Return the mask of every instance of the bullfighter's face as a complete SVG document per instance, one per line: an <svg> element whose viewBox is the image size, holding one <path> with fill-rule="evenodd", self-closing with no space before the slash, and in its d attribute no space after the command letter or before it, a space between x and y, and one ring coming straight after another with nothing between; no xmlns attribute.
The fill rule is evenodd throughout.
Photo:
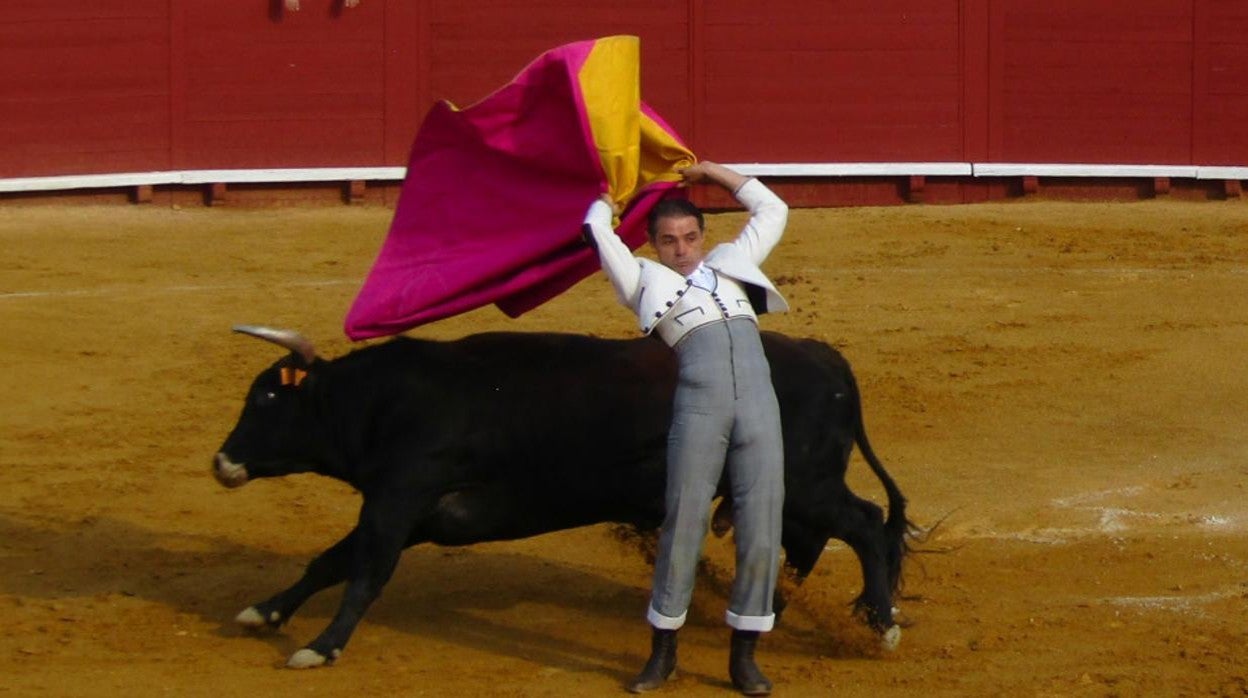
<svg viewBox="0 0 1248 698"><path fill-rule="evenodd" d="M694 271L703 258L704 231L699 227L697 219L692 216L665 216L656 221L656 233L653 240L660 262L685 277Z"/></svg>

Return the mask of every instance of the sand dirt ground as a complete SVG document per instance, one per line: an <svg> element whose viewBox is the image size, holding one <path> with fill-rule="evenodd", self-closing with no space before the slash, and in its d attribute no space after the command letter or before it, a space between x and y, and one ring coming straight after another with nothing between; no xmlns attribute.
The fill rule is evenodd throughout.
<svg viewBox="0 0 1248 698"><path fill-rule="evenodd" d="M860 581L851 551L832 545L759 656L781 695L1244 695L1248 690L1248 241L1248 203L1157 200L1127 203L1008 202L986 205L794 210L786 240L767 264L796 310L764 319L765 328L826 339L842 349L859 374L871 440L912 503L913 519L936 530L909 564L899 608L909 624L897 651L884 654L849 612ZM617 695L647 653L648 568L602 526L464 549L412 548L335 667L302 672L280 669L286 657L320 632L338 601L337 589L319 595L278 634L257 637L233 625L234 614L296 579L306 561L351 526L359 498L340 484L310 475L257 483L227 492L209 476L209 460L236 419L247 384L280 350L228 331L237 322L298 328L328 357L350 350L340 322L390 222L388 208L192 209L62 206L0 208L0 665L0 695L487 695L520 696ZM515 321L490 308L413 331L418 336L448 338L488 329L577 331L631 337L632 321L597 275L536 312ZM682 643L681 674L661 695L727 696L724 582L730 574L727 541L709 542L713 573L702 580ZM860 494L883 501L878 486L856 458L850 482ZM712 229L728 230L742 219L733 212L711 217Z"/></svg>

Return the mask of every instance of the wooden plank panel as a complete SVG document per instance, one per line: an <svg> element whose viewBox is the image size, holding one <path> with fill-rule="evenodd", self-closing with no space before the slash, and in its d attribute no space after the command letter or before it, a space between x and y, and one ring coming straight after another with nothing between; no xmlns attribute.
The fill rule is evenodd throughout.
<svg viewBox="0 0 1248 698"><path fill-rule="evenodd" d="M959 126L953 118L930 120L918 119L879 110L868 105L847 103L839 114L819 112L817 118L811 118L811 111L801 105L754 107L744 105L733 112L733 118L716 122L714 138L723 143L717 148L706 146L707 155L721 160L743 162L868 162L912 161L911 155L917 152L925 154L921 161L956 161L960 157ZM761 131L757 125L768 121L787 124L783 139ZM820 159L819 155L829 153L833 156Z"/></svg>
<svg viewBox="0 0 1248 698"><path fill-rule="evenodd" d="M385 162L383 117L385 110L384 32L385 2L362 2L359 7L336 13L330 0L307 0L302 11L270 13L270 3L186 3L185 81L187 90L183 136L186 159L198 168L227 168L374 165Z"/></svg>
<svg viewBox="0 0 1248 698"><path fill-rule="evenodd" d="M19 2L5 8L0 21L0 99L0 144L0 177L54 173L94 173L168 168L168 31L167 2L131 0L117 4L62 0L55 2Z"/></svg>
<svg viewBox="0 0 1248 698"><path fill-rule="evenodd" d="M107 19L160 19L167 16L169 0L110 0L103 2L96 0L5 0L0 23L28 23L61 26L86 20Z"/></svg>
<svg viewBox="0 0 1248 698"><path fill-rule="evenodd" d="M709 123L699 129L701 146L719 158L737 161L883 161L900 157L912 160L957 159L962 151L959 3L892 0L880 3L855 0L815 3L790 0L762 5L741 2L707 3L704 82L692 88L699 91Z"/></svg>
<svg viewBox="0 0 1248 698"><path fill-rule="evenodd" d="M1007 20L1005 27L1007 41L1041 40L1071 44L1132 43L1136 44L1185 43L1190 41L1191 0L1143 0L1127 2L1120 0L999 0L994 4L997 11L1004 12Z"/></svg>
<svg viewBox="0 0 1248 698"><path fill-rule="evenodd" d="M1239 43L1208 42L1209 62L1207 69L1207 87L1211 96L1227 96L1248 94L1248 81L1244 77L1245 66L1248 66L1248 33Z"/></svg>
<svg viewBox="0 0 1248 698"><path fill-rule="evenodd" d="M728 56L708 61L705 86L708 102L724 105L778 99L816 105L849 101L898 103L903 104L915 98L942 96L955 103L960 82L955 52L879 52L831 53L791 51L783 53Z"/></svg>
<svg viewBox="0 0 1248 698"><path fill-rule="evenodd" d="M1000 146L992 155L1002 161L1029 162L1156 163L1187 164L1191 160L1192 39L1192 0L1143 0L1128 7L1114 0L1059 2L1035 0L998 1L993 4L1002 32L995 69L1001 73L995 107L1001 111Z"/></svg>
<svg viewBox="0 0 1248 698"><path fill-rule="evenodd" d="M956 3L942 3L933 7L954 8L955 12L936 12L929 8L921 15L890 16L883 14L860 17L837 16L831 19L815 13L793 16L786 13L755 18L745 17L730 17L731 21L722 20L707 23L707 46L725 51L784 51L794 48L817 48L833 51L868 50L889 47L895 50L924 49L950 50L957 47L958 34L949 30L956 25ZM714 17L721 17L720 12L713 12Z"/></svg>
<svg viewBox="0 0 1248 698"><path fill-rule="evenodd" d="M961 90L961 105L960 124L962 131L962 153L959 159L971 162L981 162L989 159L989 134L991 121L989 93L990 85L990 23L989 0L963 0L960 7L959 28L960 33L959 46Z"/></svg>
<svg viewBox="0 0 1248 698"><path fill-rule="evenodd" d="M1196 0L1196 5L1205 17L1199 28L1199 39L1213 44L1243 44L1248 36L1248 3L1240 2L1228 2L1224 0Z"/></svg>
<svg viewBox="0 0 1248 698"><path fill-rule="evenodd" d="M388 2L385 8L384 95L384 165L406 166L410 149L421 120L432 101L428 93L428 31L423 2Z"/></svg>
<svg viewBox="0 0 1248 698"><path fill-rule="evenodd" d="M1006 27L1005 14L998 6L1001 0L989 0L988 18L989 30L988 81L989 127L988 137L989 149L989 161L1004 161L1005 91L1005 42Z"/></svg>
<svg viewBox="0 0 1248 698"><path fill-rule="evenodd" d="M1143 118L1131 120L1117 115L1100 120L1078 119L1029 119L1025 122L1007 119L1005 137L1016 153L1038 155L1027 160L1023 156L1006 160L1022 162L1179 164L1191 158L1188 140L1190 128L1188 119L1172 122L1159 122ZM1063 134L1061 138L1054 138L1055 133Z"/></svg>
<svg viewBox="0 0 1248 698"><path fill-rule="evenodd" d="M579 0L493 0L468 3L457 0L430 0L431 19L436 23L464 27L508 26L527 33L548 31L537 25L589 28L591 33L581 35L579 39L585 39L628 32L610 30L612 24L629 21L630 17L646 18L655 23L666 23L678 35L687 14L685 3L668 0L632 0L627 3L586 3Z"/></svg>
<svg viewBox="0 0 1248 698"><path fill-rule="evenodd" d="M1194 135L1193 140L1193 159L1197 164L1216 165L1241 165L1248 162L1248 131L1244 127L1248 114L1248 82L1244 68L1248 63L1248 4L1197 0L1195 30L1196 55L1193 68L1194 91L1193 102Z"/></svg>
<svg viewBox="0 0 1248 698"><path fill-rule="evenodd" d="M187 144L187 160L196 164L196 169L237 169L245 161L247 168L325 167L325 163L353 163L361 161L360 153L367 152L383 138L381 120L354 122L326 119L313 115L300 120L286 119L278 123L261 120L200 122L195 128L195 137ZM300 150L282 146L281 140L300 138L309 145ZM278 140L276 147L264 147L256 145Z"/></svg>
<svg viewBox="0 0 1248 698"><path fill-rule="evenodd" d="M703 127L706 122L706 108L704 96L701 86L705 84L707 63L706 58L706 17L708 12L707 5L715 0L688 0L688 20L687 31L688 51L687 72L681 84L684 90L685 106L685 114L689 120L682 131L684 141L696 155L702 152L701 148ZM707 157L704 153L701 157Z"/></svg>
<svg viewBox="0 0 1248 698"><path fill-rule="evenodd" d="M169 73L169 168L174 169L192 169L185 156L185 146L187 115L187 64L185 51L187 43L186 36L186 3L175 0L170 1L169 31L169 53L167 58Z"/></svg>
<svg viewBox="0 0 1248 698"><path fill-rule="evenodd" d="M1100 101L1110 95L1133 94L1168 95L1185 102L1191 90L1191 43L1150 45L1145 48L1136 43L1120 42L1091 44L1075 52L1062 45L1049 42L1028 41L1012 44L1009 48L1009 60L1005 67L1005 78L1012 93L1047 93L1055 95L1079 95L1082 99L1071 107L1081 106L1085 100L1092 102Z"/></svg>

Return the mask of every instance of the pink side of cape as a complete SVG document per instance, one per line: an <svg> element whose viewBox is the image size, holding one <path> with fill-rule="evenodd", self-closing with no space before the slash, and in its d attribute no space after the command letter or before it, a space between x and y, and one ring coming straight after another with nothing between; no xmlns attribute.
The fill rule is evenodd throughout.
<svg viewBox="0 0 1248 698"><path fill-rule="evenodd" d="M513 317L540 305L598 269L597 255L581 240L580 227L587 205L607 187L576 77L595 42L584 41L554 49L535 60L510 83L471 107L458 111L444 102L433 106L417 134L390 231L345 321L345 333L354 340L387 335L493 303ZM638 195L621 221L620 235L633 249L645 241L645 213L674 184L657 182Z"/></svg>

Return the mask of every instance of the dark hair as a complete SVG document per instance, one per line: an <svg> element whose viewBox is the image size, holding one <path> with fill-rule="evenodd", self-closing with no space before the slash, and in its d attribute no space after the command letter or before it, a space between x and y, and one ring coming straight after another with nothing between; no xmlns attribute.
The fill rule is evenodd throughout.
<svg viewBox="0 0 1248 698"><path fill-rule="evenodd" d="M647 219L647 227L649 239L653 243L656 238L658 230L658 221L663 218L675 218L692 217L696 219L699 230L705 230L704 217L701 209L686 199L677 197L661 199L649 213Z"/></svg>

